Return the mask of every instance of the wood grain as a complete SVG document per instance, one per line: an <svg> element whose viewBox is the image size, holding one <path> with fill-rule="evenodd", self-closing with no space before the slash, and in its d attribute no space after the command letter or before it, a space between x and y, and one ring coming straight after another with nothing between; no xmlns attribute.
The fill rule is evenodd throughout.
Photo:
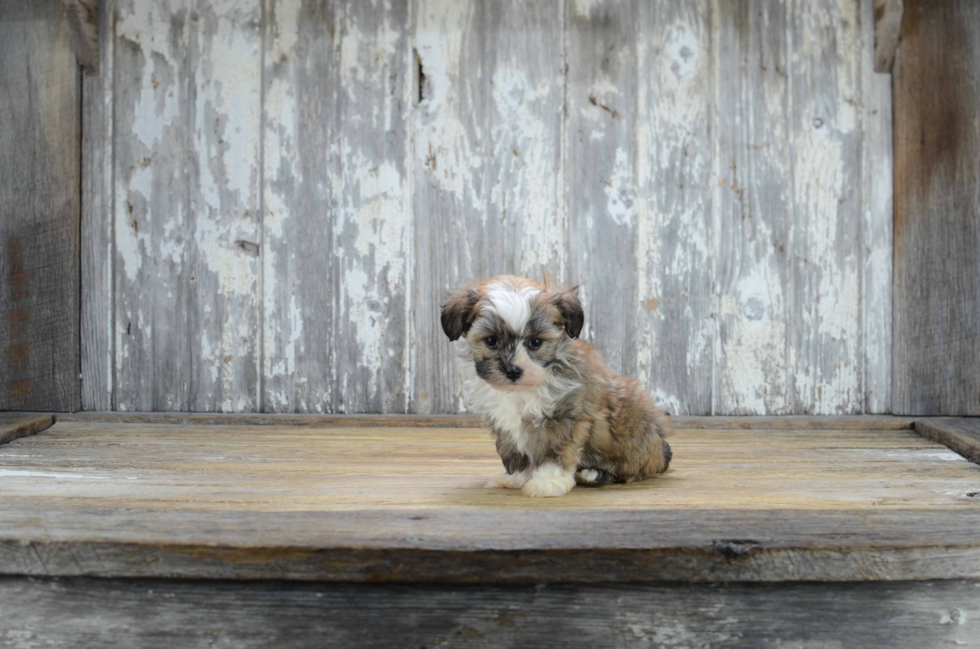
<svg viewBox="0 0 980 649"><path fill-rule="evenodd" d="M874 0L873 10L874 14L874 72L879 73L891 73L894 62L900 36L903 8L903 0Z"/></svg>
<svg viewBox="0 0 980 649"><path fill-rule="evenodd" d="M791 9L780 3L746 0L735 2L716 2L715 107L715 203L720 225L713 249L718 296L718 331L715 356L715 390L712 414L793 414L793 349L790 326L793 295L792 206L788 190L792 185L789 163L789 99L788 34Z"/></svg>
<svg viewBox="0 0 980 649"><path fill-rule="evenodd" d="M874 43L871 0L861 0L860 23L863 36L861 60L862 71L861 88L862 101L857 107L863 129L861 159L861 175L862 213L861 236L863 251L863 266L861 290L862 321L864 413L887 413L892 411L892 289L893 273L892 250L894 208L893 196L892 113L892 81L890 76L876 73L872 64Z"/></svg>
<svg viewBox="0 0 980 649"><path fill-rule="evenodd" d="M611 1L570 3L567 9L567 90L565 164L568 219L568 276L578 285L586 314L582 337L598 348L613 371L630 374L636 371L639 329L635 326L639 307L637 296L638 196L636 123L649 115L637 116L637 39L639 30L637 4L634 0L619 2Z"/></svg>
<svg viewBox="0 0 980 649"><path fill-rule="evenodd" d="M6 0L0 3L0 39L3 63L0 67L0 146L3 156L0 169L0 321L0 410L76 410L79 403L79 252L80 122L79 70L71 46L71 37L61 1L49 0L31 3Z"/></svg>
<svg viewBox="0 0 980 649"><path fill-rule="evenodd" d="M411 195L407 138L411 77L408 38L408 2L398 1L377 7L355 2L306 2L286 0L266 2L265 100L264 113L263 316L262 409L273 412L405 412L411 400L410 317L413 301Z"/></svg>
<svg viewBox="0 0 980 649"><path fill-rule="evenodd" d="M49 415L44 415L35 417L25 417L16 419L11 421L4 418L0 423L0 444L5 444L26 436L34 435L47 429L54 423L54 418Z"/></svg>
<svg viewBox="0 0 980 649"><path fill-rule="evenodd" d="M629 112L630 130L636 141L636 246L636 293L631 300L632 326L637 333L635 367L632 371L650 390L661 407L670 413L712 414L716 301L712 261L717 222L714 217L713 94L705 90L712 87L714 58L711 4L708 0L686 0L682 2L641 2L636 5L636 71L650 71L636 75L636 109ZM604 322L609 317L596 312Z"/></svg>
<svg viewBox="0 0 980 649"><path fill-rule="evenodd" d="M900 414L965 416L980 414L980 279L980 201L976 180L980 175L980 130L980 34L972 27L980 22L980 4L964 1L932 3L913 0L905 3L901 45L894 68L894 104L895 190L893 411Z"/></svg>
<svg viewBox="0 0 980 649"><path fill-rule="evenodd" d="M164 647L208 648L216 646L255 647L460 647L589 646L686 648L691 647L866 647L979 647L977 581L912 582L856 584L691 585L576 585L502 586L295 584L280 582L236 584L208 581L69 579L53 580L2 578L0 592L7 614L0 621L0 641L16 646L28 640L45 647Z"/></svg>
<svg viewBox="0 0 980 649"><path fill-rule="evenodd" d="M205 0L134 2L118 2L114 45L114 158L115 406L121 410L182 410L203 411L254 410L258 407L259 325L259 262L256 252L260 237L261 6L259 0L210 2Z"/></svg>
<svg viewBox="0 0 980 649"><path fill-rule="evenodd" d="M415 401L409 411L424 413L459 412L463 407L454 350L439 326L440 307L447 293L462 282L504 274L517 274L542 279L545 272L555 281L564 281L566 259L561 140L564 92L561 7L546 0L515 3L437 0L413 1L413 42L419 91L414 113L414 181L416 305L414 309Z"/></svg>
<svg viewBox="0 0 980 649"><path fill-rule="evenodd" d="M370 7L346 0L251 0L245 5L207 0L121 2L103 13L102 67L111 87L85 77L83 388L85 407L134 411L258 411L304 413L454 413L463 410L453 351L436 322L443 293L464 280L508 272L580 284L587 311L585 334L616 369L639 376L668 412L684 415L841 414L891 410L891 312L890 95L887 78L874 78L872 0L793 2L482 2L407 0Z"/></svg>
<svg viewBox="0 0 980 649"><path fill-rule="evenodd" d="M99 0L99 59L97 70L84 74L82 79L81 244L81 285L80 346L82 383L80 404L83 409L101 411L114 409L113 393L114 345L115 340L113 243L114 221L114 186L112 146L114 80L113 69L115 0Z"/></svg>
<svg viewBox="0 0 980 649"><path fill-rule="evenodd" d="M932 418L916 421L914 430L926 438L946 446L972 462L980 464L980 419L970 418Z"/></svg>
<svg viewBox="0 0 980 649"><path fill-rule="evenodd" d="M98 73L100 60L99 33L99 0L62 0L71 35L72 47L78 62L87 72ZM106 6L103 10L110 8Z"/></svg>
<svg viewBox="0 0 980 649"><path fill-rule="evenodd" d="M640 580L707 581L857 580L980 577L980 545L975 534L980 518L974 499L980 468L910 430L679 430L671 439L675 460L666 476L650 482L597 489L575 488L566 498L536 500L515 492L481 487L487 478L501 469L486 430L378 427L325 428L59 422L42 435L18 440L0 450L0 573L37 575L168 576L250 579L284 578L348 581L631 581Z"/></svg>
<svg viewBox="0 0 980 649"><path fill-rule="evenodd" d="M482 418L465 415L293 415L289 414L229 413L196 414L184 413L145 413L79 412L59 415L59 420L64 422L143 423L155 424L265 426L356 427L415 427L484 428ZM885 416L796 416L774 417L715 417L681 416L670 418L675 429L688 429L819 430L849 430L856 429L879 430L912 429L915 419Z"/></svg>

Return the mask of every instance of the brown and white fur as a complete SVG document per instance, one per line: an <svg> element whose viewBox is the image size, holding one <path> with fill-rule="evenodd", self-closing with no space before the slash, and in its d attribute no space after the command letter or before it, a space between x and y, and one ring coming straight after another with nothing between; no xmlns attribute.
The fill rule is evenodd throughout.
<svg viewBox="0 0 980 649"><path fill-rule="evenodd" d="M552 289L534 281L517 276L501 276L464 286L449 295L442 311L442 326L447 336L457 344L465 376L465 396L469 407L482 414L491 431L506 471L486 485L520 489L528 496L562 496L577 483L594 486L643 480L666 471L673 454L665 439L671 424L636 379L617 375L607 367L592 346L578 338L584 323L584 312L574 290Z"/></svg>

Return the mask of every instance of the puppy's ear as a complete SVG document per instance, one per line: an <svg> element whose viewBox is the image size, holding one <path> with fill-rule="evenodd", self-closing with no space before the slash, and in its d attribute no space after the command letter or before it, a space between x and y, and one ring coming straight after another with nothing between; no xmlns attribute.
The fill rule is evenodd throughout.
<svg viewBox="0 0 980 649"><path fill-rule="evenodd" d="M454 341L468 331L476 315L475 308L477 303L480 299L479 293L471 287L465 286L447 295L446 301L442 307L441 322L443 330L450 340Z"/></svg>
<svg viewBox="0 0 980 649"><path fill-rule="evenodd" d="M564 290L555 294L554 298L555 304L563 318L565 331L572 338L578 338L584 325L584 310L576 294L577 287L568 290Z"/></svg>

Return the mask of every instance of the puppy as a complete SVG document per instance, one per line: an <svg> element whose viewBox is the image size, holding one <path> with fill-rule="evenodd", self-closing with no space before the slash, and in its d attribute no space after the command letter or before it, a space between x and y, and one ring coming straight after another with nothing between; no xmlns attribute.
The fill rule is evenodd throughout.
<svg viewBox="0 0 980 649"><path fill-rule="evenodd" d="M574 290L550 289L536 281L514 276L499 276L484 282L465 285L448 296L440 317L445 334L457 345L466 378L464 393L469 407L482 414L491 431L506 471L486 485L520 489L530 497L564 496L576 484L597 485L644 480L667 470L672 452L665 439L671 424L636 379L620 376L608 369L592 346L578 338L584 323L584 312Z"/></svg>

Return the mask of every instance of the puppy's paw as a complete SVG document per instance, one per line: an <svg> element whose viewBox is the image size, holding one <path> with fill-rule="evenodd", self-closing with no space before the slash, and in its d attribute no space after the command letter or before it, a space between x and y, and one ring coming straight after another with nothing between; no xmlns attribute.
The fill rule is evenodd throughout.
<svg viewBox="0 0 980 649"><path fill-rule="evenodd" d="M513 474L503 473L493 477L485 483L484 488L496 488L519 489L523 487L528 482L528 477L525 471Z"/></svg>
<svg viewBox="0 0 980 649"><path fill-rule="evenodd" d="M556 465L544 465L534 470L533 475L522 488L524 494L531 497L556 497L565 495L575 486L574 472L565 470Z"/></svg>
<svg viewBox="0 0 980 649"><path fill-rule="evenodd" d="M596 469L590 468L578 470L575 474L576 483L587 485L594 485L598 480L600 476L599 472Z"/></svg>

